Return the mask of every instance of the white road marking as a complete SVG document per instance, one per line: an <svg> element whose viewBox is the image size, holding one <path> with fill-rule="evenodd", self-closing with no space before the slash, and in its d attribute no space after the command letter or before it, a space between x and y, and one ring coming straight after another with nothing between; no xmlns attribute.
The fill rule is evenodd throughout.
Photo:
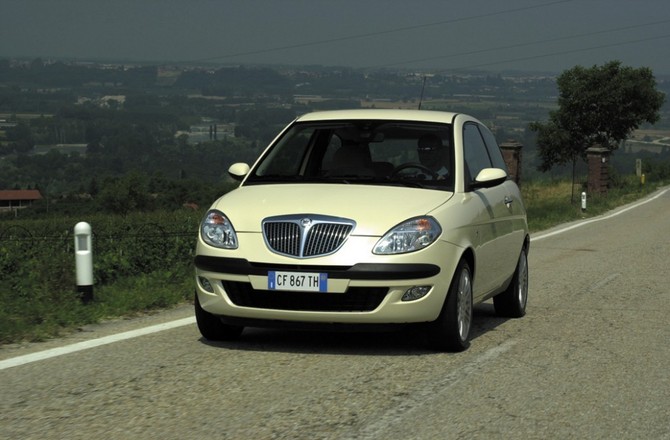
<svg viewBox="0 0 670 440"><path fill-rule="evenodd" d="M195 323L195 316L151 326L108 336L64 346L0 361L0 370L22 365L55 357L96 347L134 338Z"/></svg>
<svg viewBox="0 0 670 440"><path fill-rule="evenodd" d="M121 341L137 337L192 324L196 322L194 317L189 317L178 320L130 331L82 342L4 360L0 361L0 371L9 368L43 360L59 356ZM666 188L655 196L637 203L631 205L623 209L607 215L588 220L560 229L547 233L531 237L531 241L536 241L551 237L588 224L612 218L621 214L650 202L660 197L670 190L670 188ZM494 348L492 354L497 354Z"/></svg>
<svg viewBox="0 0 670 440"><path fill-rule="evenodd" d="M614 273L599 281L590 287L589 292L593 292L600 289L606 285L613 281L621 275L620 273Z"/></svg>
<svg viewBox="0 0 670 440"><path fill-rule="evenodd" d="M451 392L451 388L473 374L484 365L489 363L511 349L519 341L511 339L480 354L457 370L440 377L432 379L410 395L404 396L402 401L381 415L371 424L358 431L356 437L362 440L366 439L387 438L386 432L393 432L394 426L407 423L407 420L420 420L425 408L431 406L438 398Z"/></svg>

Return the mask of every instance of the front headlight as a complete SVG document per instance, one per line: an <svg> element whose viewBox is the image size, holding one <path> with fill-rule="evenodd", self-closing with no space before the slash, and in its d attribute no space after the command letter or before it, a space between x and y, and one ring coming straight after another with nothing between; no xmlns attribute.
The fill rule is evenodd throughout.
<svg viewBox="0 0 670 440"><path fill-rule="evenodd" d="M441 233L441 229L436 220L431 217L418 217L407 221L393 228L378 241L373 250L373 254L384 255L388 255L406 253L416 251L425 248L435 241Z"/></svg>
<svg viewBox="0 0 670 440"><path fill-rule="evenodd" d="M234 229L228 218L224 214L217 210L211 210L206 215L201 224L200 229L201 235L204 241L208 244L215 247L227 249L236 249L238 245L237 237Z"/></svg>

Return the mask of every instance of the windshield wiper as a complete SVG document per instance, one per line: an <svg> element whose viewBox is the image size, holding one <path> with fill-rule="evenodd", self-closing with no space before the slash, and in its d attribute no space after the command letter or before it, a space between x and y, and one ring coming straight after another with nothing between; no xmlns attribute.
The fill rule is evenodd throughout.
<svg viewBox="0 0 670 440"><path fill-rule="evenodd" d="M397 179L392 179L388 178L383 181L388 184L396 184L408 187L415 188L426 188L425 184L415 180Z"/></svg>
<svg viewBox="0 0 670 440"><path fill-rule="evenodd" d="M304 176L290 175L282 175L274 174L272 175L254 176L250 176L247 182L249 183L262 182L292 182L304 180Z"/></svg>
<svg viewBox="0 0 670 440"><path fill-rule="evenodd" d="M425 183L414 181L399 179L395 179L372 177L350 176L339 176L336 178L331 178L327 181L340 182L346 184L380 185L386 186L393 185L400 185L413 188L426 188Z"/></svg>

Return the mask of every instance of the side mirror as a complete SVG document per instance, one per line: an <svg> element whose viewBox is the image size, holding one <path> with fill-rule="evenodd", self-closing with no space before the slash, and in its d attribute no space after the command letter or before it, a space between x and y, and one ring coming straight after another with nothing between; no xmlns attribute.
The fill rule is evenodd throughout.
<svg viewBox="0 0 670 440"><path fill-rule="evenodd" d="M228 172L231 178L237 181L242 181L247 174L249 173L250 169L249 165L245 163L234 163L229 167Z"/></svg>
<svg viewBox="0 0 670 440"><path fill-rule="evenodd" d="M490 188L498 185L506 181L508 177L507 172L501 169L497 168L486 168L481 170L475 179L471 184L471 189L486 188Z"/></svg>

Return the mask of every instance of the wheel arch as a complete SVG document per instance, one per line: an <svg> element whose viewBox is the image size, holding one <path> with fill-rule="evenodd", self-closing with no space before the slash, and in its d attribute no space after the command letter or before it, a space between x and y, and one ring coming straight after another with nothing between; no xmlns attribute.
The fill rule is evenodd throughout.
<svg viewBox="0 0 670 440"><path fill-rule="evenodd" d="M465 260L468 264L471 272L471 276L473 280L475 279L476 269L476 260L475 256L474 251L473 249L468 247L464 251L461 256L461 260Z"/></svg>
<svg viewBox="0 0 670 440"><path fill-rule="evenodd" d="M525 237L524 243L523 244L522 249L525 249L527 255L529 254L531 241L530 236L527 234Z"/></svg>

